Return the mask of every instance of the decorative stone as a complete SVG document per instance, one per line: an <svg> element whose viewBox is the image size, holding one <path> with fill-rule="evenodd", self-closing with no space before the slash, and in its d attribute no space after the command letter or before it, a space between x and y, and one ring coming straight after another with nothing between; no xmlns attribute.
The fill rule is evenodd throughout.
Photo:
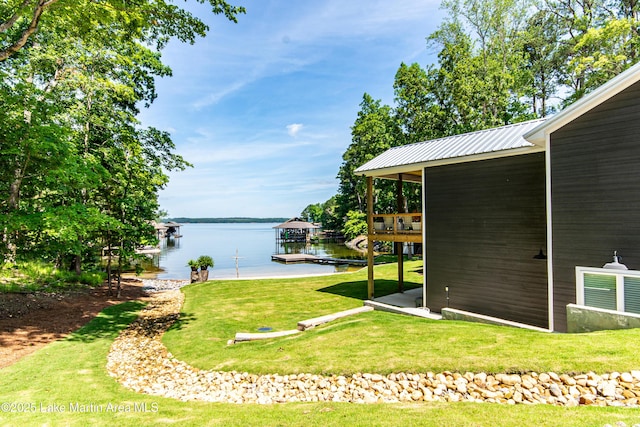
<svg viewBox="0 0 640 427"><path fill-rule="evenodd" d="M552 383L549 387L550 394L556 397L562 396L562 391L558 385L554 383Z"/></svg>
<svg viewBox="0 0 640 427"><path fill-rule="evenodd" d="M634 382L634 378L632 374L628 372L625 372L620 375L620 380L623 382L628 383L632 383Z"/></svg>
<svg viewBox="0 0 640 427"><path fill-rule="evenodd" d="M560 377L560 380L566 385L571 386L576 385L576 380L570 376L566 374L562 374Z"/></svg>
<svg viewBox="0 0 640 427"><path fill-rule="evenodd" d="M608 382L602 384L600 389L599 390L602 395L606 397L613 397L615 396L616 388L615 384Z"/></svg>
<svg viewBox="0 0 640 427"><path fill-rule="evenodd" d="M567 407L574 407L579 406L579 401L572 397L570 397L566 399L566 403L564 405Z"/></svg>

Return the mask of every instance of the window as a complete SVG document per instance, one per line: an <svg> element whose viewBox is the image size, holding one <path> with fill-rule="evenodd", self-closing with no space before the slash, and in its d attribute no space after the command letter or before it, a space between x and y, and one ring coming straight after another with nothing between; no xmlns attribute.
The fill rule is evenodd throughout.
<svg viewBox="0 0 640 427"><path fill-rule="evenodd" d="M577 304L592 307L616 311L640 314L640 271L628 270L617 270L598 268L576 267L576 278Z"/></svg>

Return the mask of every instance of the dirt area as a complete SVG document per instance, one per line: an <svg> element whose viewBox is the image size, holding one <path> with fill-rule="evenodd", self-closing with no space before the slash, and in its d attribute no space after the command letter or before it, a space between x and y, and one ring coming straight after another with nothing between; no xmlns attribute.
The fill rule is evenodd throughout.
<svg viewBox="0 0 640 427"><path fill-rule="evenodd" d="M0 368L6 367L51 342L63 338L87 323L106 307L127 301L141 299L146 296L140 280L123 278L121 297L117 299L108 295L108 290L106 285L96 288L59 294L43 293L15 294L0 294Z"/></svg>

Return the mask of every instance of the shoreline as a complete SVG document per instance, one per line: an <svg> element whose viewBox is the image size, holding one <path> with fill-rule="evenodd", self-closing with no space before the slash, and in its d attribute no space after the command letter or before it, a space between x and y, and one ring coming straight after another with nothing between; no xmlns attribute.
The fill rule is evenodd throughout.
<svg viewBox="0 0 640 427"><path fill-rule="evenodd" d="M257 280L280 279L290 279L310 277L314 277L329 276L339 274L354 273L359 271L363 268L359 268L359 269L343 271L338 271L330 273L309 273L285 275L265 275L265 274L253 276L227 277L210 277L208 281L246 280ZM189 278L169 278L147 277L137 276L133 275L133 277L143 281L145 280L154 281L154 280L161 281L189 281Z"/></svg>

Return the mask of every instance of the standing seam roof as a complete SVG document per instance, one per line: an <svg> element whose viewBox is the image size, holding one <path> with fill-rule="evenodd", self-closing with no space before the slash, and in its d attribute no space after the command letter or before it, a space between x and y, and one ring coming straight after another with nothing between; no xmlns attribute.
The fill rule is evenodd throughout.
<svg viewBox="0 0 640 427"><path fill-rule="evenodd" d="M546 119L538 119L500 127L426 141L392 148L379 155L356 169L355 173L362 173L370 171L440 160L469 156L526 147L533 147L534 145L523 138L524 134L542 123Z"/></svg>

